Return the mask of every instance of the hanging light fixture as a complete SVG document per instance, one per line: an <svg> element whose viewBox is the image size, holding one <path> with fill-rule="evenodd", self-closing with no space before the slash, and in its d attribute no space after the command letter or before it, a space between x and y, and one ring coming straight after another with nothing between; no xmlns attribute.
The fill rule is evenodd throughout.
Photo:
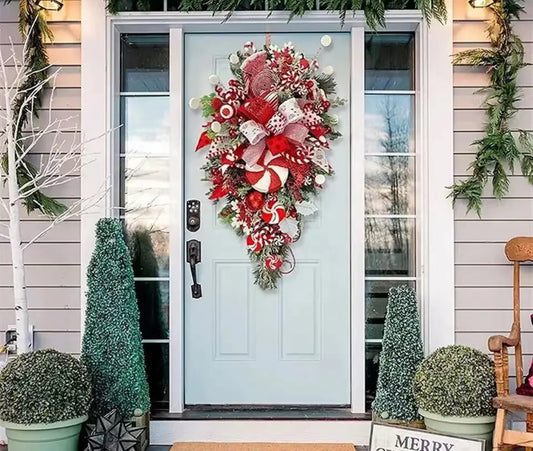
<svg viewBox="0 0 533 451"><path fill-rule="evenodd" d="M52 11L60 11L63 6L63 2L60 0L35 0L35 2L36 6L43 10Z"/></svg>
<svg viewBox="0 0 533 451"><path fill-rule="evenodd" d="M495 3L496 3L496 0L468 0L468 4L469 3L471 7L476 8L483 8L491 6Z"/></svg>

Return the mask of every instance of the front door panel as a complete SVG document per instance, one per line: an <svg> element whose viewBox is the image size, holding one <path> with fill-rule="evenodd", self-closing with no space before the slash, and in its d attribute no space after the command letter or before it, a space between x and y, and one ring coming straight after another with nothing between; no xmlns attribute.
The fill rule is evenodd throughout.
<svg viewBox="0 0 533 451"><path fill-rule="evenodd" d="M196 231L185 231L185 241L195 239L201 241L201 262L197 267L198 282L202 285L202 298L193 299L190 287L192 280L187 262L184 275L185 331L185 404L349 404L350 400L350 196L350 118L348 105L331 111L340 117L341 138L333 142L328 157L335 171L316 200L319 211L307 219L300 240L292 246L296 259L295 271L282 277L277 289L265 291L255 285L244 239L236 236L233 230L217 220L218 208L205 195L209 187L200 168L204 163L206 150L194 151L204 121L199 110L192 110L186 105L191 97L200 97L212 91L208 76L216 73L224 84L231 77L227 56L242 48L246 41L253 41L259 48L265 41L265 34L186 34L184 49L185 73L184 100L185 105L184 143L185 165L184 184L185 200L197 199L201 201L201 227ZM333 43L328 49L322 50L318 59L322 68L330 64L336 70L337 95L348 100L350 95L350 35L346 33L332 34ZM290 41L309 57L315 56L320 46L321 34L311 33L271 34L271 42L280 46Z"/></svg>

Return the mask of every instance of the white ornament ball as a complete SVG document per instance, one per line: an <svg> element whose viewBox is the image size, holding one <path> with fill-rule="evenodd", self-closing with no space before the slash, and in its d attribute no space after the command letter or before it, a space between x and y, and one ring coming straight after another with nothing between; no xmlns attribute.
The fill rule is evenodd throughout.
<svg viewBox="0 0 533 451"><path fill-rule="evenodd" d="M201 102L199 98L193 97L189 100L189 107L194 110L199 109L201 105Z"/></svg>
<svg viewBox="0 0 533 451"><path fill-rule="evenodd" d="M334 74L334 70L333 66L329 65L325 67L324 66L323 73L327 75L332 75Z"/></svg>
<svg viewBox="0 0 533 451"><path fill-rule="evenodd" d="M240 60L237 54L232 54L229 56L229 60L231 64L238 64Z"/></svg>
<svg viewBox="0 0 533 451"><path fill-rule="evenodd" d="M215 133L219 133L221 130L221 124L217 121L213 121L210 126L211 130Z"/></svg>
<svg viewBox="0 0 533 451"><path fill-rule="evenodd" d="M322 46L324 47L328 47L331 45L332 41L332 39L330 35L323 35L320 40Z"/></svg>
<svg viewBox="0 0 533 451"><path fill-rule="evenodd" d="M319 185L323 185L325 183L326 179L326 177L322 174L317 174L315 177L315 183Z"/></svg>
<svg viewBox="0 0 533 451"><path fill-rule="evenodd" d="M335 125L339 123L339 116L336 114L332 114L331 116L330 114L330 119L332 124Z"/></svg>
<svg viewBox="0 0 533 451"><path fill-rule="evenodd" d="M220 78L215 74L211 74L208 79L210 84L215 85L219 84L220 82Z"/></svg>

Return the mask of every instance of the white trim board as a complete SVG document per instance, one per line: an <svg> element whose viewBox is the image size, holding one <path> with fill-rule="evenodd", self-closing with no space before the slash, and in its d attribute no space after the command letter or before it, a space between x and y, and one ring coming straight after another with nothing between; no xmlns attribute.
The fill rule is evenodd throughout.
<svg viewBox="0 0 533 451"><path fill-rule="evenodd" d="M335 420L329 421L298 421L286 420L280 421L242 420L206 420L202 421L190 420L182 420L168 421L150 421L151 445L166 445L178 442L240 442L309 443L351 443L357 445L367 445L369 441L371 421L366 421Z"/></svg>

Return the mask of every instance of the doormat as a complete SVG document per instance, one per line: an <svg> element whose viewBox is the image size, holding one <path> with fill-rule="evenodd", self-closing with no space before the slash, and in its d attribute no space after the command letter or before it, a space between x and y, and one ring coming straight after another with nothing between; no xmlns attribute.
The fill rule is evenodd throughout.
<svg viewBox="0 0 533 451"><path fill-rule="evenodd" d="M305 444L301 443L213 443L191 442L189 443L184 442L174 444L170 451L355 451L354 445L350 444L313 444L309 443Z"/></svg>

